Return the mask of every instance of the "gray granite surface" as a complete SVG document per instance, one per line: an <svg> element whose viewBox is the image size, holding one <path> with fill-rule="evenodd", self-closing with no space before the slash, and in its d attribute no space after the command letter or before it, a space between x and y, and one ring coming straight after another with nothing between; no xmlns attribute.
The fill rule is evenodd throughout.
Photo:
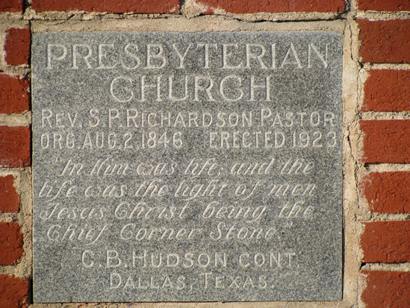
<svg viewBox="0 0 410 308"><path fill-rule="evenodd" d="M342 53L341 34L328 32L240 32L192 33L155 32L151 33L35 33L32 44L33 175L34 195L34 302L230 301L304 301L339 300L342 296L342 167L341 140L342 106L341 97Z"/></svg>

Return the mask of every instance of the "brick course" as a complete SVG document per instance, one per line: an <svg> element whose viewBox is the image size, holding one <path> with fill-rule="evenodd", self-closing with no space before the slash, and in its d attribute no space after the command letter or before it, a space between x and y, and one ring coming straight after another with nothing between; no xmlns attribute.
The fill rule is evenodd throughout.
<svg viewBox="0 0 410 308"><path fill-rule="evenodd" d="M20 199L19 195L16 191L14 184L15 179L13 175L8 175L4 176L0 176L0 213L15 213L19 211L20 203Z"/></svg>
<svg viewBox="0 0 410 308"><path fill-rule="evenodd" d="M21 0L1 0L0 3L0 12L21 12L23 8L23 1Z"/></svg>
<svg viewBox="0 0 410 308"><path fill-rule="evenodd" d="M410 11L410 1L406 0L358 0L358 8L361 10L384 11Z"/></svg>
<svg viewBox="0 0 410 308"><path fill-rule="evenodd" d="M30 143L30 128L26 127L16 127L0 126L0 167L22 167L29 166L31 162Z"/></svg>
<svg viewBox="0 0 410 308"><path fill-rule="evenodd" d="M410 120L364 120L360 122L363 134L363 161L366 163L410 163Z"/></svg>
<svg viewBox="0 0 410 308"><path fill-rule="evenodd" d="M410 70L371 70L364 86L364 101L362 110L365 111L391 112L410 111Z"/></svg>
<svg viewBox="0 0 410 308"><path fill-rule="evenodd" d="M63 1L59 0L32 0L32 8L38 12L51 11L79 11L102 12L122 13L124 12L147 13L175 13L179 11L180 5L180 0L124 0L112 1L90 0L86 1L80 0L67 0Z"/></svg>
<svg viewBox="0 0 410 308"><path fill-rule="evenodd" d="M369 222L365 224L365 228L361 238L361 245L363 252L363 262L370 263L391 263L410 262L410 243L409 239L410 231L410 221L378 221L376 222Z"/></svg>
<svg viewBox="0 0 410 308"><path fill-rule="evenodd" d="M379 271L363 271L367 282L367 286L361 297L367 308L399 308L410 307L410 272L401 272Z"/></svg>
<svg viewBox="0 0 410 308"><path fill-rule="evenodd" d="M21 233L20 226L16 223L0 223L0 265L10 265L14 264L18 262L22 256L23 252L23 238Z"/></svg>
<svg viewBox="0 0 410 308"><path fill-rule="evenodd" d="M27 279L14 277L9 275L0 274L0 308L17 308L26 307L28 302L29 286L29 282Z"/></svg>
<svg viewBox="0 0 410 308"><path fill-rule="evenodd" d="M363 62L378 63L410 63L410 41L409 37L410 31L410 20L406 19L396 20L373 21L361 19L358 22L360 30L359 39L361 44L360 47L360 55Z"/></svg>
<svg viewBox="0 0 410 308"><path fill-rule="evenodd" d="M5 60L8 65L24 65L29 63L30 49L30 29L26 28L11 28L7 30L5 44L4 48L5 52Z"/></svg>
<svg viewBox="0 0 410 308"><path fill-rule="evenodd" d="M29 84L28 80L23 78L0 73L0 114L4 114L21 113L29 109L29 93L28 95Z"/></svg>
<svg viewBox="0 0 410 308"><path fill-rule="evenodd" d="M367 200L371 211L379 213L400 214L410 213L410 172L381 172L377 173L371 173L364 179L362 185L363 189L363 193Z"/></svg>

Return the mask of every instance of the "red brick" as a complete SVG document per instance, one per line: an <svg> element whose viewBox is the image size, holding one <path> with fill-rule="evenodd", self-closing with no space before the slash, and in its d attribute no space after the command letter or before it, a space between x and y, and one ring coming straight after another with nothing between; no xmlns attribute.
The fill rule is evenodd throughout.
<svg viewBox="0 0 410 308"><path fill-rule="evenodd" d="M268 0L255 1L235 0L197 0L197 1L209 7L205 10L209 13L216 9L222 9L227 12L236 13L246 13L269 12L275 13L278 12L342 12L345 8L345 0L328 0L324 1L318 0L278 0L274 1Z"/></svg>
<svg viewBox="0 0 410 308"><path fill-rule="evenodd" d="M369 222L365 224L365 228L361 238L361 246L363 253L363 262L370 263L387 263L410 262L410 221L378 221L376 222Z"/></svg>
<svg viewBox="0 0 410 308"><path fill-rule="evenodd" d="M401 272L379 271L362 271L366 275L367 285L361 297L367 308L401 308L410 307L410 272Z"/></svg>
<svg viewBox="0 0 410 308"><path fill-rule="evenodd" d="M410 120L364 120L360 122L363 133L363 161L366 163L410 163Z"/></svg>
<svg viewBox="0 0 410 308"><path fill-rule="evenodd" d="M361 10L386 11L409 11L410 9L410 1L408 0L359 0L358 3L358 8Z"/></svg>
<svg viewBox="0 0 410 308"><path fill-rule="evenodd" d="M13 76L8 75L4 74L0 74L0 113L8 114L15 113L20 113L29 110L29 99L28 92L29 84L27 80Z"/></svg>
<svg viewBox="0 0 410 308"><path fill-rule="evenodd" d="M360 31L359 38L361 42L360 49L360 55L363 62L380 63L406 63L410 62L410 20L402 19L404 20L390 20L380 21L358 20Z"/></svg>
<svg viewBox="0 0 410 308"><path fill-rule="evenodd" d="M28 301L29 289L29 283L27 279L18 278L13 276L0 274L0 308L18 308L27 306Z"/></svg>
<svg viewBox="0 0 410 308"><path fill-rule="evenodd" d="M14 186L14 176L10 175L6 175L8 176L1 176L0 179L0 212L6 213L14 212L18 212L19 210L20 200L19 195L16 191L15 187Z"/></svg>
<svg viewBox="0 0 410 308"><path fill-rule="evenodd" d="M371 173L363 180L363 192L368 202L371 212L396 214L403 213L410 213L410 172L384 172L380 173Z"/></svg>
<svg viewBox="0 0 410 308"><path fill-rule="evenodd" d="M23 252L23 238L21 233L20 226L16 223L0 223L0 265L10 265L14 264L18 262L22 256Z"/></svg>
<svg viewBox="0 0 410 308"><path fill-rule="evenodd" d="M115 1L109 0L63 0L65 1L57 0L32 0L32 7L36 12L49 11L81 11L104 12L121 13L125 12L144 13L172 13L179 12L180 4L180 0L119 0Z"/></svg>
<svg viewBox="0 0 410 308"><path fill-rule="evenodd" d="M365 82L364 93L364 100L363 111L381 111L379 112L388 111L410 111L410 70L371 70L369 76Z"/></svg>
<svg viewBox="0 0 410 308"><path fill-rule="evenodd" d="M30 30L27 28L9 28L6 33L5 50L5 59L7 64L12 65L19 65L28 64L29 60L30 50Z"/></svg>
<svg viewBox="0 0 410 308"><path fill-rule="evenodd" d="M29 166L31 161L30 156L30 129L27 127L16 127L0 126L0 167L22 167Z"/></svg>
<svg viewBox="0 0 410 308"><path fill-rule="evenodd" d="M22 12L23 8L23 1L21 0L1 0L0 3L0 12Z"/></svg>

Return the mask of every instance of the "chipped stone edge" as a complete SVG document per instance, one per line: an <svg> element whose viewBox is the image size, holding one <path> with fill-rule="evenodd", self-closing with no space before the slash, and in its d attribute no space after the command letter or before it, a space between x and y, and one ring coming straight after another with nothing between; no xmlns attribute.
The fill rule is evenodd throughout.
<svg viewBox="0 0 410 308"><path fill-rule="evenodd" d="M223 16L201 16L191 19L187 19L182 16L176 15L167 18L149 19L98 20L63 20L53 21L33 20L31 24L32 26L32 32L72 32L115 31L132 31L136 32L143 31L147 32L152 31L194 32L205 31L213 31L217 32L224 31L323 31L333 31L343 33L344 29L344 21L340 20L328 22L316 21L292 23L293 22L281 23L274 23L269 21L254 23L246 23Z"/></svg>
<svg viewBox="0 0 410 308"><path fill-rule="evenodd" d="M274 21L287 21L310 20L334 20L341 16L344 13L330 12L321 13L319 12L265 12L243 13L230 13L221 8L210 6L196 0L185 0L181 10L182 14L187 18L191 18L208 14L223 16L227 16L231 18L246 21L259 21L263 20Z"/></svg>

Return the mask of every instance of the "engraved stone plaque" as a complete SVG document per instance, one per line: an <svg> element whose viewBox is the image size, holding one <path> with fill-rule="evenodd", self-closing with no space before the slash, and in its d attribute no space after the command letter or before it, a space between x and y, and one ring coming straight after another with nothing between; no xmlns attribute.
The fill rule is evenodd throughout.
<svg viewBox="0 0 410 308"><path fill-rule="evenodd" d="M342 103L341 99L342 61L341 34L331 32L209 32L203 33L149 32L129 33L35 33L32 45L33 174L34 196L34 302L231 301L304 301L339 300L342 295Z"/></svg>

